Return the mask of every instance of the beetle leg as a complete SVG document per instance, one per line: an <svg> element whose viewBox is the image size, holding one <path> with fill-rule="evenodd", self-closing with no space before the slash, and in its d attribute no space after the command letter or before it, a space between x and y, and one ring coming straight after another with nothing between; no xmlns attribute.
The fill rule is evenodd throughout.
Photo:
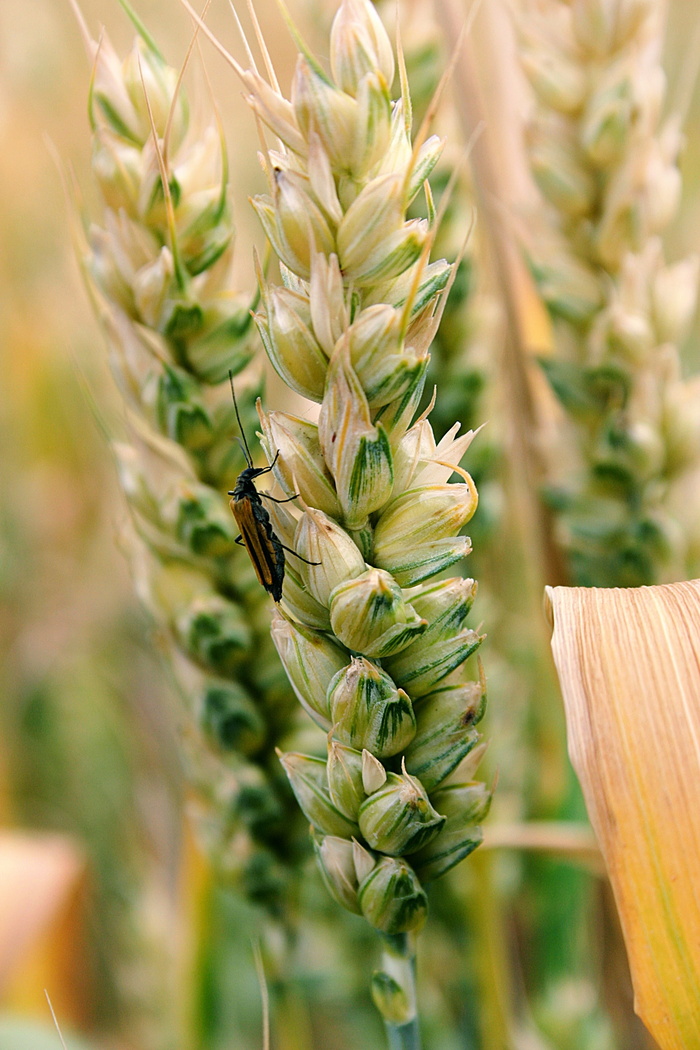
<svg viewBox="0 0 700 1050"><path fill-rule="evenodd" d="M309 565L321 565L321 562L317 562L311 561L298 554L297 552L287 547L283 544L281 544L282 548L288 552L304 562Z"/></svg>
<svg viewBox="0 0 700 1050"><path fill-rule="evenodd" d="M264 492L260 492L259 495L276 503L281 504L292 501L298 498L300 494L297 493L290 497L285 499L278 499Z"/></svg>
<svg viewBox="0 0 700 1050"><path fill-rule="evenodd" d="M280 450L278 449L273 460L271 464L264 468L259 468L258 475L266 473L272 471L277 461L280 454Z"/></svg>
<svg viewBox="0 0 700 1050"><path fill-rule="evenodd" d="M234 542L238 545L239 545L245 548L245 543L244 543L242 535L239 535L235 540Z"/></svg>

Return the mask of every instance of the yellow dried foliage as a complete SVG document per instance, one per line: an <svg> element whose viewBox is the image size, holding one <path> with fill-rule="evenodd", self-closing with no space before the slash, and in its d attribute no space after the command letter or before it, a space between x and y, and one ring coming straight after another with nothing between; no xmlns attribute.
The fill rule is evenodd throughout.
<svg viewBox="0 0 700 1050"><path fill-rule="evenodd" d="M553 622L552 646L565 703L570 757L579 777L614 892L629 957L635 991L635 1009L663 1050L697 1050L700 1046L700 581L631 589L547 588L548 610Z"/></svg>
<svg viewBox="0 0 700 1050"><path fill-rule="evenodd" d="M0 830L0 1005L5 1009L45 1018L47 1006L43 989L47 989L58 1015L64 1024L84 1026L92 1021L91 985L88 974L84 923L87 894L86 859L78 843L68 836L52 833Z"/></svg>

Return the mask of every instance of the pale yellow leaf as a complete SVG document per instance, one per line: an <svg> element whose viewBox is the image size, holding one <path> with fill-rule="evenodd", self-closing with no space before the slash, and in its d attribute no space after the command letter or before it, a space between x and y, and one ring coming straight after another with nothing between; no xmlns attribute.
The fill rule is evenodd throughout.
<svg viewBox="0 0 700 1050"><path fill-rule="evenodd" d="M2 989L21 957L56 918L84 871L84 859L72 840L57 834L38 834L4 831L0 835L0 989Z"/></svg>
<svg viewBox="0 0 700 1050"><path fill-rule="evenodd" d="M552 646L565 703L570 757L581 782L589 813L613 887L629 957L635 991L635 1009L663 1050L698 1050L700 1046L700 581L631 589L547 588L547 598L554 628Z"/></svg>
<svg viewBox="0 0 700 1050"><path fill-rule="evenodd" d="M0 833L0 994L4 1008L20 1013L37 1013L44 1019L47 1015L47 1005L42 989L48 989L58 1016L65 1025L85 1025L92 1016L89 982L86 977L87 958L85 952L86 859L80 845L71 837L59 834L2 829Z"/></svg>

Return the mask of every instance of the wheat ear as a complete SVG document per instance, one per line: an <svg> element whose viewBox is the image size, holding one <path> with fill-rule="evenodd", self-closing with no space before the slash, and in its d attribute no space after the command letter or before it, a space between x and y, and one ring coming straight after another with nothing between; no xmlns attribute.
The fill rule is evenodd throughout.
<svg viewBox="0 0 700 1050"><path fill-rule="evenodd" d="M86 40L94 62L90 96L94 176L103 201L99 222L85 225L82 253L89 288L108 341L111 368L124 399L127 439L113 444L133 526L125 539L137 588L163 632L169 667L182 701L178 716L198 828L220 875L234 881L243 894L279 916L294 878L293 856L300 856L299 829L283 778L279 776L274 746L294 718L294 700L269 639L269 616L245 552L235 545L236 531L224 497L243 465L228 378L249 363L253 351L252 296L231 293L232 223L228 199L226 153L218 125L193 122L179 72L168 65L134 16L139 33L131 53L122 62L104 33L98 43ZM242 413L250 421L254 400L241 390Z"/></svg>
<svg viewBox="0 0 700 1050"><path fill-rule="evenodd" d="M665 80L659 58L663 27L662 5L646 0L578 0L571 4L543 0L536 4L523 4L517 15L523 65L537 102L527 135L532 172L549 206L536 242L528 245L540 289L554 319L557 353L543 365L566 414L549 496L559 515L561 540L567 551L573 580L586 585L637 585L683 574L688 525L680 530L663 507L672 483L699 459L696 388L681 379L678 349L695 311L699 261L694 257L668 265L658 237L675 213L681 192L677 160L681 139L679 115L664 116Z"/></svg>
<svg viewBox="0 0 700 1050"><path fill-rule="evenodd" d="M260 410L263 444L289 504L269 504L275 531L283 543L305 560L288 555L281 603L272 627L273 639L300 703L328 736L327 758L290 752L279 756L302 809L311 824L318 861L329 890L344 907L361 914L384 935L384 962L372 979L372 989L392 1047L419 1047L414 973L414 937L428 913L424 884L444 873L478 845L491 792L471 779L482 750L476 727L486 702L484 677L466 668L483 637L466 623L476 592L476 582L458 577L426 583L469 553L470 540L458 534L476 509L477 494L470 476L458 466L474 435L457 436L458 424L437 445L426 415L413 422L423 389L429 354L453 268L445 261L428 262L436 223L428 181L442 144L423 127L412 140L409 88L399 53L401 98L391 101L395 62L389 38L369 0L343 0L331 28L329 75L302 43L289 101L254 70L239 70L256 116L280 141L262 157L270 192L251 201L280 263L282 284L261 277L261 308L255 318L272 364L290 389L320 405L317 420ZM406 219L409 204L422 192L431 219ZM457 784L447 779L459 766L462 775Z"/></svg>

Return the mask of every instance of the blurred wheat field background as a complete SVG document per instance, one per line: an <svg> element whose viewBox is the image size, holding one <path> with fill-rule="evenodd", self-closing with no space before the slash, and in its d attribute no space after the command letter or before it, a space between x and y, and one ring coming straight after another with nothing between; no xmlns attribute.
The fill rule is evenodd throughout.
<svg viewBox="0 0 700 1050"><path fill-rule="evenodd" d="M213 873L194 831L177 705L162 657L167 645L137 599L124 549L127 513L109 441L123 434L124 415L74 254L74 222L61 177L74 175L88 213L94 210L87 103L90 68L69 4L58 0L5 0L0 7L0 558L0 1050L37 1050L58 1045L43 990L47 989L69 1050L246 1050L264 1046L255 946L261 937L259 912ZM472 527L476 552L466 570L478 577L489 683L487 775L499 781L483 847L430 894L435 923L422 936L419 978L423 1027L428 1048L488 1050L642 1050L656 1045L633 1015L628 969L615 908L566 751L564 716L540 603L542 578L529 557L528 517L507 464L509 404L494 363L504 332L496 278L487 271L481 213L456 293L477 303L472 313L447 318L452 337L469 348L457 363L435 352L445 390L444 419L488 427L471 463L483 501ZM299 907L308 921L295 946L296 973L274 973L274 948L262 938L273 1009L273 1045L281 1050L378 1046L383 1038L364 984L374 944L358 918L340 914L308 859ZM241 289L255 288L252 248L265 243L247 197L264 189L254 122L233 74L205 40L192 62L185 84L206 112L210 85L228 142L236 238L235 279ZM501 166L512 175L509 207L516 226L536 197L519 144L519 121L531 105L503 10L491 2L476 16L474 50ZM669 260L700 251L700 138L696 133L700 102L695 91L685 122L682 204L664 240ZM422 7L404 0L397 7L419 107L430 95L432 52L447 64L438 24L421 39ZM671 96L682 89L700 40L692 3L671 0L664 62ZM192 24L175 0L141 0L137 10L170 64L179 68L191 38ZM256 0L256 8L285 91L294 69L295 48L272 0ZM93 36L105 25L120 55L130 47L134 31L116 0L85 0L80 6ZM331 0L294 0L293 13L309 42L325 58ZM468 177L442 252L453 259L471 221L474 189ZM213 3L207 22L239 59L243 57L228 5ZM265 406L296 411L298 404L268 368ZM698 319L681 347L685 375L700 367ZM529 284L523 307L536 342L547 319ZM698 575L700 530L690 536L678 580ZM455 139L453 158L464 148L448 89L439 120ZM692 477L671 495L679 505L700 507L700 487Z"/></svg>

